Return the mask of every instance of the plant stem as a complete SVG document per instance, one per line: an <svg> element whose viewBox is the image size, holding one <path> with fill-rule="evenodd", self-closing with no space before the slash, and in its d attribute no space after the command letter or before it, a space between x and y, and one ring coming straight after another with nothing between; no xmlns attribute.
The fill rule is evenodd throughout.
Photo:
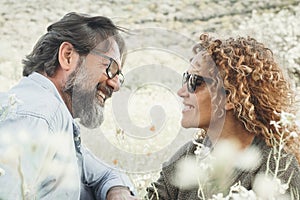
<svg viewBox="0 0 300 200"><path fill-rule="evenodd" d="M21 156L19 155L18 159L19 163L18 164L18 169L17 167L18 171L21 181L21 189L22 199L24 200L26 199L25 192L25 188L24 190L25 184L24 175L22 171L21 162Z"/></svg>
<svg viewBox="0 0 300 200"><path fill-rule="evenodd" d="M277 178L278 173L280 165L281 154L283 147L283 139L284 141L283 135L285 134L281 134L280 141L279 140L278 154L277 152L278 156L276 159L276 166L274 174L274 178Z"/></svg>

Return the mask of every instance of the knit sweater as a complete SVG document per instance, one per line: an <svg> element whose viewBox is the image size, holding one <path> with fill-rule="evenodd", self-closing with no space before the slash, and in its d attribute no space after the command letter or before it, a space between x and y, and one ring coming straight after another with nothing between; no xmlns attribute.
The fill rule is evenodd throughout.
<svg viewBox="0 0 300 200"><path fill-rule="evenodd" d="M171 158L170 160L163 164L159 179L151 184L147 189L147 194L144 198L153 200L157 199L162 200L193 200L200 199L198 195L198 187L192 188L188 190L175 185L173 180L176 175L176 167L179 161L186 158L188 156L195 156L194 153L196 146L192 141L190 141L179 149ZM265 174L268 169L269 174L275 171L276 163L273 155L269 156L273 149L272 147L267 146L265 142L260 137L255 137L251 145L253 147L255 147L260 151L261 161L255 169L250 171L245 171L235 168L229 176L226 185L230 186L236 183L240 182L242 186L249 190L253 190L253 185L256 175L261 174ZM300 192L300 169L299 164L295 157L292 155L284 153L284 155L280 160L279 169L283 169L278 174L277 178L281 179L281 183L289 183L289 187L287 191L288 195L292 192L298 200ZM228 195L229 187L222 191L227 191L224 195ZM212 188L211 193L214 194L219 193Z"/></svg>

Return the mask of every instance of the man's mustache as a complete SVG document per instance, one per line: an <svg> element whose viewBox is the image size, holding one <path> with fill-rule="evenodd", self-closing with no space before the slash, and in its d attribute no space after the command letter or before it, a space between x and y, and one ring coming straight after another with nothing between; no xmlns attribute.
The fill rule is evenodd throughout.
<svg viewBox="0 0 300 200"><path fill-rule="evenodd" d="M106 99L111 97L113 92L113 88L109 86L104 83L99 83L97 86L97 90L100 90L105 94L106 98Z"/></svg>

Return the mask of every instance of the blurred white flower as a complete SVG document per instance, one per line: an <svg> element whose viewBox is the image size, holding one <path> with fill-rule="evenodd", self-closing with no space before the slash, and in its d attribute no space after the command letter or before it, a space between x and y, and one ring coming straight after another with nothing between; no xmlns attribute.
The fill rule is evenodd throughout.
<svg viewBox="0 0 300 200"><path fill-rule="evenodd" d="M289 188L289 185L287 184L282 184L280 179L277 178L275 179L277 183L278 192L281 194L285 194L287 189Z"/></svg>
<svg viewBox="0 0 300 200"><path fill-rule="evenodd" d="M262 159L260 151L255 147L249 147L238 155L236 163L236 167L238 168L246 171L250 171L256 169L260 164Z"/></svg>
<svg viewBox="0 0 300 200"><path fill-rule="evenodd" d="M299 137L298 136L298 134L294 131L293 130L290 134L290 137L295 138Z"/></svg>
<svg viewBox="0 0 300 200"><path fill-rule="evenodd" d="M9 104L10 106L14 106L18 104L22 104L22 101L17 98L16 95L17 94L10 94L9 97Z"/></svg>
<svg viewBox="0 0 300 200"><path fill-rule="evenodd" d="M282 184L280 179L276 178L264 174L260 174L256 176L253 185L253 189L257 195L259 197L263 199L277 199L280 195L285 194L287 189L288 189L288 184Z"/></svg>
<svg viewBox="0 0 300 200"><path fill-rule="evenodd" d="M52 135L47 135L47 139L48 141L49 147L48 151L52 151L59 154L59 156L66 157L70 156L70 154L73 150L73 136L63 132L59 133L56 133Z"/></svg>
<svg viewBox="0 0 300 200"><path fill-rule="evenodd" d="M211 161L214 171L214 176L219 178L220 179L226 178L226 177L231 171L232 170L239 152L238 147L236 142L231 140L220 140L215 146L213 151L212 152L212 157L215 158Z"/></svg>
<svg viewBox="0 0 300 200"><path fill-rule="evenodd" d="M30 137L30 135L24 131L20 131L17 135L16 140L22 144L28 143L31 142Z"/></svg>
<svg viewBox="0 0 300 200"><path fill-rule="evenodd" d="M18 163L18 159L21 153L20 154L20 149L19 145L15 144L11 144L11 145L7 147L4 151L4 152L0 157L1 158L1 162L11 165L13 165L13 166L17 164Z"/></svg>
<svg viewBox="0 0 300 200"><path fill-rule="evenodd" d="M223 193L218 193L218 194L211 196L213 197L209 200L227 200L227 198L223 197Z"/></svg>
<svg viewBox="0 0 300 200"><path fill-rule="evenodd" d="M5 170L0 167L0 176L4 176L5 174Z"/></svg>
<svg viewBox="0 0 300 200"><path fill-rule="evenodd" d="M7 133L3 133L3 131L0 135L0 141L1 141L0 143L2 147L5 147L10 145L13 141L13 136L12 138L11 134Z"/></svg>
<svg viewBox="0 0 300 200"><path fill-rule="evenodd" d="M295 120L296 127L297 126L300 130L300 120Z"/></svg>
<svg viewBox="0 0 300 200"><path fill-rule="evenodd" d="M283 126L287 126L287 127L291 126L294 122L296 118L297 117L293 114L286 112L282 111L280 115L280 122L282 125Z"/></svg>
<svg viewBox="0 0 300 200"><path fill-rule="evenodd" d="M188 157L179 161L176 168L176 174L173 181L175 185L176 185L184 189L189 189L194 188L198 186L198 179L200 170L200 166L199 166L195 157Z"/></svg>

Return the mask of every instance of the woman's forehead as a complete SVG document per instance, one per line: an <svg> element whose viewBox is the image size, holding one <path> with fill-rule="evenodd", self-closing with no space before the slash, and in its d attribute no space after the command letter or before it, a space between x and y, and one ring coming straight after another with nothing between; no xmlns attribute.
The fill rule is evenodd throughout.
<svg viewBox="0 0 300 200"><path fill-rule="evenodd" d="M209 70L211 70L212 67L215 67L215 64L210 55L205 51L200 51L192 58L190 66L188 70L189 73L193 73L195 74L202 75L202 76L207 74Z"/></svg>

